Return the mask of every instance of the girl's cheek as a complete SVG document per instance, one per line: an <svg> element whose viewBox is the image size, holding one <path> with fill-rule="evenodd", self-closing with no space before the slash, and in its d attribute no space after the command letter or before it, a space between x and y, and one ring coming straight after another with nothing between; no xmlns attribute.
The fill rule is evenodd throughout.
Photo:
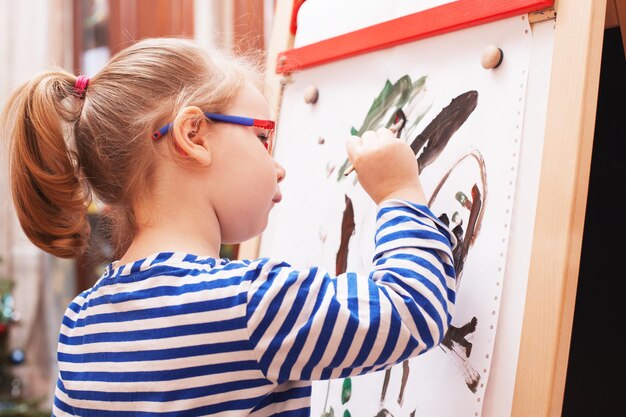
<svg viewBox="0 0 626 417"><path fill-rule="evenodd" d="M174 145L177 152L182 156L188 156L186 152L177 144L179 143L175 143Z"/></svg>

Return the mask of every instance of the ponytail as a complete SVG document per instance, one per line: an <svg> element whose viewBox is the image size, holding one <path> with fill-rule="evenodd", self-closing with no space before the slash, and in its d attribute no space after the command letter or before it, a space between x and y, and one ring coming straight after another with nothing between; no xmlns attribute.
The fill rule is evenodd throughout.
<svg viewBox="0 0 626 417"><path fill-rule="evenodd" d="M78 118L81 106L74 90L76 77L66 72L59 71L42 74L21 87L12 96L5 107L2 122L10 141L10 180L14 203L18 219L26 235L36 246L53 255L65 258L75 258L82 254L86 248L90 231L87 215L87 208L89 192L81 176L75 152L68 146L68 142L73 136L71 127Z"/></svg>

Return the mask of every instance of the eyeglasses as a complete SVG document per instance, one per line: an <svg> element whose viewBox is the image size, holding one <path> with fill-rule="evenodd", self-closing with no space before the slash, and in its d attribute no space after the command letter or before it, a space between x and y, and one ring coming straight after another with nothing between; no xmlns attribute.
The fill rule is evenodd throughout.
<svg viewBox="0 0 626 417"><path fill-rule="evenodd" d="M265 120L239 116L218 114L205 112L204 114L206 118L213 121L255 127L267 130L266 135L257 135L267 150L271 153L275 129L275 122L270 120ZM152 139L156 141L166 134L172 128L172 123L168 123L153 134Z"/></svg>

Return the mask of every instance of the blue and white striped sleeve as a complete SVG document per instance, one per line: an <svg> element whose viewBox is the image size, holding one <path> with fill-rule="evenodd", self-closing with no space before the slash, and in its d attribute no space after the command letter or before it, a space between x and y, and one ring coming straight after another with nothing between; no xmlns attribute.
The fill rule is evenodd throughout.
<svg viewBox="0 0 626 417"><path fill-rule="evenodd" d="M55 391L53 404L52 417L66 417L75 416L73 408L64 401L68 398L63 382L60 375L59 375L56 386Z"/></svg>
<svg viewBox="0 0 626 417"><path fill-rule="evenodd" d="M449 325L455 302L456 282L452 252L456 239L446 226L441 223L427 207L399 200L389 200L380 205L377 216L376 248L371 272L367 276L350 272L334 277L318 269L295 270L287 264L265 259L259 260L248 292L247 321L250 340L260 366L268 379L277 381L326 379L350 376L382 369L424 352L440 343Z"/></svg>

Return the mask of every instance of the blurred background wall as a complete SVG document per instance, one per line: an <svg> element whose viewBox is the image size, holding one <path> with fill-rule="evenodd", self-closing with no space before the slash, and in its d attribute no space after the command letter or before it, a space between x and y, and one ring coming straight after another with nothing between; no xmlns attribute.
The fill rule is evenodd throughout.
<svg viewBox="0 0 626 417"><path fill-rule="evenodd" d="M181 36L194 39L200 46L208 49L217 47L241 53L253 50L266 51L272 24L274 0L0 0L0 107L15 88L42 71L60 67L72 73L93 76L114 53L143 38L163 36ZM95 283L105 265L96 259L110 252L106 241L98 231L103 208L96 203L88 209L92 228L92 248L83 258L76 260L62 260L43 253L28 241L22 232L13 210L8 181L6 139L1 147L0 187L0 278L13 285L4 292L5 302L0 301L0 334L6 338L6 352L0 351L0 416L2 412L2 398L9 397L18 404L25 401L40 401L44 410L49 410L56 380L56 347L60 322L66 307L73 297ZM223 256L233 258L237 257L237 246L223 247Z"/></svg>

